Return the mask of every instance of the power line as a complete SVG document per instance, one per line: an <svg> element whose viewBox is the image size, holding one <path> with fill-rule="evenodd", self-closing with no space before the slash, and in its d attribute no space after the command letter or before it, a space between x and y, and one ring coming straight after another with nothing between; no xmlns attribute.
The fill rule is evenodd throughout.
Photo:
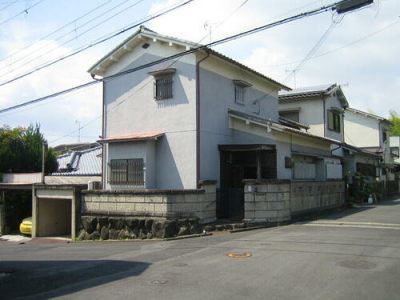
<svg viewBox="0 0 400 300"><path fill-rule="evenodd" d="M17 2L19 1L17 0L12 2L11 2L7 5L1 9L0 8L0 12L6 9L11 6ZM0 3L1 4L8 4L6 3Z"/></svg>
<svg viewBox="0 0 400 300"><path fill-rule="evenodd" d="M0 114L1 113L42 101L79 89L101 82L109 80L121 76L138 71L145 68L149 67L183 56L202 50L207 50L209 47L225 43L236 39L268 29L273 27L291 22L302 18L311 16L319 14L327 11L332 9L337 3L326 6L307 12L303 13L278 21L242 32L216 41L209 43L205 45L193 48L186 51L157 60L125 71L121 72L93 81L68 89L33 100L14 106L4 109L0 110Z"/></svg>
<svg viewBox="0 0 400 300"><path fill-rule="evenodd" d="M24 10L1 22L0 21L0 25L2 25L15 18L20 15L25 13L28 14L28 11L42 2L46 0L39 0L39 1L32 5L28 7Z"/></svg>
<svg viewBox="0 0 400 300"><path fill-rule="evenodd" d="M115 14L102 21L70 39L44 53L43 53L28 61L18 67L11 70L14 71L42 57L43 57L57 49L58 49L70 42L75 40L79 37L87 33L97 27L101 25L120 14L125 12L129 9L144 1L145 0L140 0L125 8L124 8ZM57 41L68 35L73 32L85 26L95 20L101 17L129 1L131 0L125 0L125 1L113 7L107 11L99 15L85 23L79 26L59 37L53 41ZM49 45L45 45L40 48L33 51L28 54L17 60L8 65L10 66L18 62L47 47ZM7 75L10 71L5 71L0 77ZM43 64L38 67L43 65Z"/></svg>
<svg viewBox="0 0 400 300"><path fill-rule="evenodd" d="M126 101L135 94L144 88L153 81L151 80L146 81L141 87L130 94L125 96L125 98L121 100L114 107L107 109L107 114L111 112ZM230 18L248 2L250 0L244 0L238 7L223 20L218 24L216 29L217 29ZM49 142L52 143L58 141L73 134L77 132L77 130L73 130L75 131L70 132L63 136L55 140ZM97 120L103 116L100 115L82 126L81 129L86 127ZM179 61L179 58L176 60L167 67L169 68L171 67ZM197 44L197 45L209 35L207 33Z"/></svg>
<svg viewBox="0 0 400 300"><path fill-rule="evenodd" d="M100 5L88 12L73 20L65 25L62 26L41 38L37 41L31 44L12 53L7 56L0 59L0 62L5 60L13 56L14 56L22 51L27 49L34 45L38 42L43 40L58 32L72 24L73 24L86 16L97 10L105 5L109 3L114 0L110 0ZM19 0L16 1L12 3L15 3ZM3 8L4 9L7 7Z"/></svg>
<svg viewBox="0 0 400 300"><path fill-rule="evenodd" d="M328 29L327 29L321 37L313 47L307 54L304 58L289 75L285 78L283 82L286 82L302 68L307 62L316 52L332 32L335 27L338 23L339 22L332 22Z"/></svg>
<svg viewBox="0 0 400 300"><path fill-rule="evenodd" d="M20 79L23 78L40 70L48 67L66 59L82 52L92 47L102 43L121 34L147 22L157 18L172 11L173 11L194 1L195 0L188 0L172 8L160 13L150 17L143 21L135 24L116 33L110 36L88 45L81 49L71 53L67 55L56 60L46 64L26 73L7 81L0 84L0 87Z"/></svg>
<svg viewBox="0 0 400 300"><path fill-rule="evenodd" d="M343 49L351 46L367 39L391 27L400 23L400 19L390 24L359 39L355 40L352 42L337 48L313 56L309 58L309 60L321 57ZM264 67L271 68L279 67L283 66L295 64L301 62L301 59L297 61L290 62L274 65L266 66Z"/></svg>
<svg viewBox="0 0 400 300"><path fill-rule="evenodd" d="M222 44L259 32L273 27L292 22L299 19L316 15L333 9L338 4L336 3L303 13L268 24L245 31L216 41L175 54L149 63L108 76L101 79L97 79L94 81L88 82L84 84L52 94L14 106L0 110L1 113L42 101L83 88L94 84L112 79L144 69L164 62L203 50L207 51L210 47ZM184 3L185 4L191 1L189 1Z"/></svg>

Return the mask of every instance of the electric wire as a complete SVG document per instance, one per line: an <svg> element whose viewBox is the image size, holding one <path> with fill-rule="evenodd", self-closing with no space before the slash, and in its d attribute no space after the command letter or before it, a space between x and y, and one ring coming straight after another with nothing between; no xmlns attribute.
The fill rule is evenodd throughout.
<svg viewBox="0 0 400 300"><path fill-rule="evenodd" d="M34 73L57 63L82 52L97 45L109 40L126 32L145 23L184 6L194 1L195 0L188 0L175 6L165 11L152 16L142 21L120 31L108 37L102 39L94 43L92 43L79 50L73 52L56 60L41 66L35 69L4 82L0 84L0 87L5 85L23 78Z"/></svg>
<svg viewBox="0 0 400 300"><path fill-rule="evenodd" d="M321 57L343 49L351 46L367 39L391 27L400 23L400 19L372 33L362 37L362 38L355 40L352 42L337 48L313 56L309 58L309 60ZM273 68L278 67L295 64L301 62L301 60L297 60L299 61L296 61L285 63L275 65L267 66L269 68Z"/></svg>
<svg viewBox="0 0 400 300"><path fill-rule="evenodd" d="M303 67L308 62L309 58L313 56L320 47L325 41L332 32L338 23L339 22L332 22L331 24L321 37L309 52L308 52L304 58L289 75L283 80L284 84L286 82Z"/></svg>
<svg viewBox="0 0 400 300"><path fill-rule="evenodd" d="M138 92L144 88L153 81L152 78L151 80L147 80L147 82L144 82L140 88L127 95L117 103L114 107L110 108L107 110L107 114L108 114L114 110L119 106L129 99ZM217 25L216 30L219 28L229 19L243 7L249 0L244 0L239 6ZM53 143L60 140L70 136L77 132L78 132L79 128L66 134L55 140L49 142ZM84 124L80 129L84 128L88 126L102 117L102 115L100 115ZM205 39L210 35L208 34L207 34L197 42L196 45L198 45ZM175 64L178 62L181 57L180 57L173 62L167 67L170 68Z"/></svg>
<svg viewBox="0 0 400 300"><path fill-rule="evenodd" d="M17 0L13 2L11 2L7 5L0 9L0 12L3 11L14 4L18 2L18 0ZM0 4L2 4L1 2Z"/></svg>
<svg viewBox="0 0 400 300"><path fill-rule="evenodd" d="M96 7L90 11L73 20L66 24L60 27L48 34L39 39L39 40L32 43L12 53L5 57L1 58L0 57L0 62L1 62L11 57L15 56L19 53L31 47L39 42L44 40L49 37L65 28L75 23L90 14L104 6L109 3L113 1L114 0L108 0L108 1Z"/></svg>
<svg viewBox="0 0 400 300"><path fill-rule="evenodd" d="M115 14L102 21L83 32L73 37L59 45L52 48L50 50L39 55L19 66L15 68L11 71L6 70L3 74L0 74L0 78L28 64L48 55L50 53L58 49L72 41L76 40L79 37L87 33L122 13L126 12L129 9L144 1L145 0L140 0L125 8L124 8ZM72 33L94 21L115 9L131 0L125 0L107 11L97 16L83 24L55 39L54 42L56 42ZM8 66L13 65L22 60L40 51L49 46L49 44L46 44L41 47L18 59L11 62Z"/></svg>
<svg viewBox="0 0 400 300"><path fill-rule="evenodd" d="M1 22L0 21L0 26L19 16L20 15L25 13L28 14L28 11L34 7L38 5L44 1L46 0L39 0L39 1L32 5L28 7L22 11L5 20Z"/></svg>
<svg viewBox="0 0 400 300"><path fill-rule="evenodd" d="M42 101L79 89L89 86L128 74L162 63L173 59L203 50L207 51L212 46L218 45L232 41L273 27L291 22L303 18L308 17L322 13L332 9L336 4L336 3L303 13L268 24L251 29L207 44L200 46L160 59L115 74L89 82L52 94L10 107L0 110L1 113ZM184 3L187 3L194 0L191 0Z"/></svg>

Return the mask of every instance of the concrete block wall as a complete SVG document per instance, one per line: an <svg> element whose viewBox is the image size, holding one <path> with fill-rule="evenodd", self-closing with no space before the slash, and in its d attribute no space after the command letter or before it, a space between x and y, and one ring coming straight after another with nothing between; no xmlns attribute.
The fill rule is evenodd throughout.
<svg viewBox="0 0 400 300"><path fill-rule="evenodd" d="M125 190L111 191L105 190L83 191L82 198L81 215L87 215L130 216L143 217L156 217L169 219L198 218L200 223L208 223L216 220L216 183L203 181L200 189L182 190Z"/></svg>
<svg viewBox="0 0 400 300"><path fill-rule="evenodd" d="M290 202L292 214L306 213L307 211L320 210L341 206L344 202L345 196L345 190L344 181L338 181L312 182L291 182L291 197Z"/></svg>
<svg viewBox="0 0 400 300"><path fill-rule="evenodd" d="M279 180L245 180L245 197L244 201L245 205L245 222L249 223L278 222L282 222L290 220L294 217L300 215L310 213L314 211L320 211L340 206L344 204L345 194L344 180L324 181L319 182Z"/></svg>
<svg viewBox="0 0 400 300"><path fill-rule="evenodd" d="M289 221L291 216L290 209L290 181L284 180L265 180L259 181L245 180L245 222L249 223L278 222Z"/></svg>

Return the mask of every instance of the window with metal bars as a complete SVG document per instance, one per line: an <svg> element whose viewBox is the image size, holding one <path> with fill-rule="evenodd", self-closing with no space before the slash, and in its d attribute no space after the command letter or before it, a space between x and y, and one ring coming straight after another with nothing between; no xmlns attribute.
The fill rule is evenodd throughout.
<svg viewBox="0 0 400 300"><path fill-rule="evenodd" d="M109 169L109 174L108 183L113 184L128 184L136 186L144 186L144 163L143 159L116 159L111 161L108 165Z"/></svg>
<svg viewBox="0 0 400 300"><path fill-rule="evenodd" d="M172 77L165 77L163 78L156 78L154 84L154 94L155 100L160 100L173 98L173 94L172 87L173 82Z"/></svg>

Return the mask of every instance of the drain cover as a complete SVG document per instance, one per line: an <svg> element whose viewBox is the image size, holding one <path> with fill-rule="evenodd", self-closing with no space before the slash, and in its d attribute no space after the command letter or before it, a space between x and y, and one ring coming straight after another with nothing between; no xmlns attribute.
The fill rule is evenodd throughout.
<svg viewBox="0 0 400 300"><path fill-rule="evenodd" d="M168 283L168 281L166 280L155 280L150 283L157 285L162 285Z"/></svg>
<svg viewBox="0 0 400 300"><path fill-rule="evenodd" d="M172 266L180 267L187 266L187 264L185 263L177 263Z"/></svg>
<svg viewBox="0 0 400 300"><path fill-rule="evenodd" d="M252 255L251 253L239 252L237 253L230 253L226 255L233 258L244 258L251 257Z"/></svg>

